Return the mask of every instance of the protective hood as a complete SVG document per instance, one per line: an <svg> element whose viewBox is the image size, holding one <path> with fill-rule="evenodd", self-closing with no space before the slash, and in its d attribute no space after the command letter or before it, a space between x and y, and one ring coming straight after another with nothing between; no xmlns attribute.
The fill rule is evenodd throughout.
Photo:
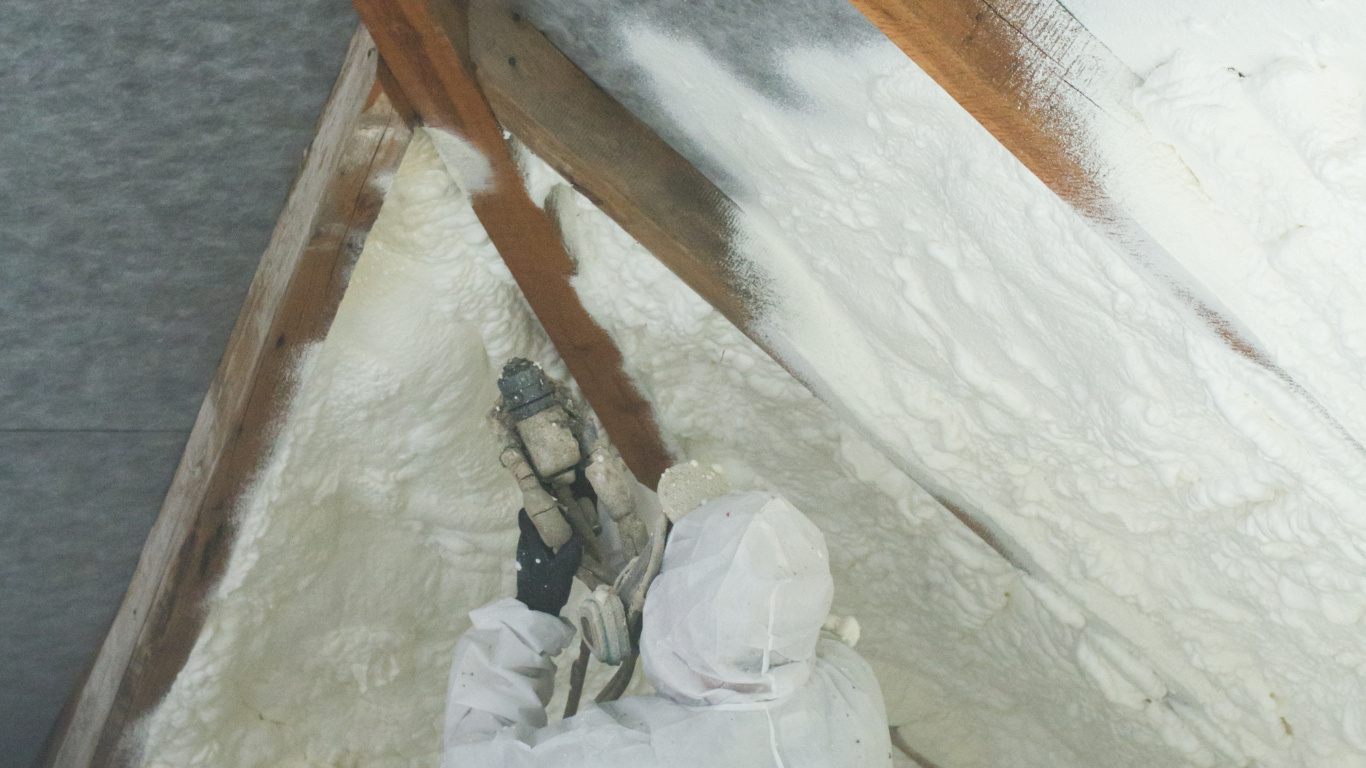
<svg viewBox="0 0 1366 768"><path fill-rule="evenodd" d="M736 492L702 505L682 519L670 534L660 575L654 580L645 602L641 647L644 671L660 695L689 706L744 706L781 698L799 689L808 680L819 634L834 594L824 537L812 522L784 499L763 492Z"/></svg>

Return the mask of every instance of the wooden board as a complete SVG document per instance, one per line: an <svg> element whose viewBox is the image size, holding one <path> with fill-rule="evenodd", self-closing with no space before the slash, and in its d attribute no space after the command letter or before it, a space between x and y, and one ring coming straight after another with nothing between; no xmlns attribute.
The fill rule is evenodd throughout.
<svg viewBox="0 0 1366 768"><path fill-rule="evenodd" d="M431 127L452 131L467 140L490 164L491 176L484 188L472 191L472 207L548 335L631 470L641 482L653 488L671 459L660 437L649 405L621 369L621 354L607 333L591 319L569 282L575 268L550 217L530 199L499 124L471 73L468 56L465 7L449 0L353 0L362 19L372 32L391 74L418 118Z"/></svg>
<svg viewBox="0 0 1366 768"><path fill-rule="evenodd" d="M744 271L744 262L734 257L732 239L739 208L697 169L577 67L525 19L502 0L470 0L471 54L479 81L500 122L739 328L750 333L755 315L763 306L763 284Z"/></svg>
<svg viewBox="0 0 1366 768"><path fill-rule="evenodd" d="M1085 168L1084 146L1073 138L1077 127L1073 94L1089 99L1099 114L1126 126L1137 120L1131 109L1112 96L1138 85L1138 79L1055 0L849 0L1056 194L1090 218L1106 218L1105 196L1095 176Z"/></svg>
<svg viewBox="0 0 1366 768"><path fill-rule="evenodd" d="M160 514L152 529L124 601L88 675L64 713L39 764L59 768L120 765L126 761L124 738L130 727L164 696L190 653L202 625L206 600L224 568L234 534L233 505L265 459L273 437L272 427L284 409L291 389L290 368L302 346L323 338L383 197L374 180L396 171L411 133L376 85L378 53L363 27L355 35L306 157L255 276L221 364L203 404Z"/></svg>

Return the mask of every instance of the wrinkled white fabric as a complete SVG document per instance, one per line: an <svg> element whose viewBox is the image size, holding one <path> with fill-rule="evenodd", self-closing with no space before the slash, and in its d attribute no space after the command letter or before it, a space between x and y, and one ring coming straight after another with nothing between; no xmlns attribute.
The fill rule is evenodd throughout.
<svg viewBox="0 0 1366 768"><path fill-rule="evenodd" d="M641 650L645 671L661 695L687 705L733 705L770 700L791 694L806 682L822 624L834 593L823 536L813 523L782 498L756 492L728 494L693 511L675 526L666 549L663 569L648 592Z"/></svg>
<svg viewBox="0 0 1366 768"><path fill-rule="evenodd" d="M812 523L783 499L765 493L733 493L698 508L673 528L662 569L646 600L642 645L644 672L660 694L589 706L576 716L547 727L544 708L551 696L555 667L552 657L573 641L574 629L561 619L531 611L515 600L498 600L470 614L475 624L458 643L450 681L443 768L620 767L812 768L892 765L883 697L869 666L847 646L819 632L833 593L823 538Z"/></svg>

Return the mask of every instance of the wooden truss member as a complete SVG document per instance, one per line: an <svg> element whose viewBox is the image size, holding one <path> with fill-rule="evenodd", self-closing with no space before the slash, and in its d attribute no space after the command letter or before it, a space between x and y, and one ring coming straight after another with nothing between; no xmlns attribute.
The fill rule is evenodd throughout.
<svg viewBox="0 0 1366 768"><path fill-rule="evenodd" d="M555 347L629 467L641 482L653 488L671 460L662 442L649 405L622 370L622 357L607 332L593 321L570 284L575 267L550 216L530 199L501 128L471 72L464 42L467 38L465 8L447 0L354 0L360 16L371 32L405 104L429 127L451 130L469 142L490 163L490 181L470 194L473 208Z"/></svg>

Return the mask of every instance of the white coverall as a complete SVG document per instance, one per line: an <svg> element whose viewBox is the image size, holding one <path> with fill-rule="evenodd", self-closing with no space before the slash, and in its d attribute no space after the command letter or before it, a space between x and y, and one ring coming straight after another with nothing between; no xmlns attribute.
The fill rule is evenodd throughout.
<svg viewBox="0 0 1366 768"><path fill-rule="evenodd" d="M590 706L577 715L547 727L546 705L551 697L556 669L552 659L575 638L575 630L566 620L530 610L514 599L497 600L470 613L474 624L458 642L449 685L443 768L601 767L780 768L880 767L891 766L889 737L882 694L868 664L843 643L820 634L834 592L822 534L807 518L780 497L752 492L733 493L698 507L676 525L669 539L661 572L650 589L644 609L641 654L644 672L659 693Z"/></svg>

